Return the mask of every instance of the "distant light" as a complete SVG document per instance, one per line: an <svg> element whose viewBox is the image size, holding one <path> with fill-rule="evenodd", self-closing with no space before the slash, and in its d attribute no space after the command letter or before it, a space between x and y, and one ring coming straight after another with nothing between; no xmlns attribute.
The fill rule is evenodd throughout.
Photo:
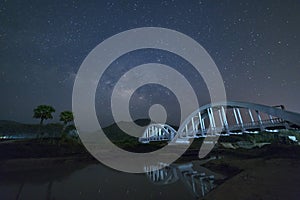
<svg viewBox="0 0 300 200"><path fill-rule="evenodd" d="M258 131L245 131L245 133L255 134L260 132Z"/></svg>
<svg viewBox="0 0 300 200"><path fill-rule="evenodd" d="M288 136L289 139L295 142L299 142L298 141L296 137L296 136Z"/></svg>
<svg viewBox="0 0 300 200"><path fill-rule="evenodd" d="M267 129L264 131L269 132L278 132L280 131L276 129L274 130L269 130Z"/></svg>

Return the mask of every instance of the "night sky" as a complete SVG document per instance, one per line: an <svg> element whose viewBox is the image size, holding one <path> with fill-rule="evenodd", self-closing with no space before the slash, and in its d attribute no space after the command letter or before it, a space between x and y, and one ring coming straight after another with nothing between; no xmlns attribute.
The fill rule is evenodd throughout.
<svg viewBox="0 0 300 200"><path fill-rule="evenodd" d="M23 122L38 122L32 118L34 107L41 104L49 104L56 108L55 120L57 120L60 111L72 109L72 91L74 79L79 68L84 59L92 49L107 38L125 30L141 27L162 27L176 30L190 36L202 45L212 57L219 69L224 80L228 100L237 101L242 101L273 105L284 104L287 110L300 112L300 84L299 80L300 70L300 1L290 1L236 1L106 1L38 1L12 0L0 2L0 89L1 93L0 104L0 119L13 120ZM168 53L151 50L134 52L120 58L113 65L120 71L127 69L126 66L152 62L163 63L175 67L188 65L185 61ZM132 102L133 107L136 111L136 118L142 118L151 103L166 103L170 100L166 98L163 102L159 101L159 90L169 94L171 92L154 85L142 88L134 94ZM209 98L205 84L202 79L191 75L192 81L196 82L198 99L201 105L209 102ZM100 116L102 109L101 95L105 95L99 85L96 101L97 112ZM102 80L109 85L116 78L111 74ZM178 104L172 100L172 106L167 110L177 109ZM149 103L139 101L147 98ZM174 99L171 93L169 98Z"/></svg>

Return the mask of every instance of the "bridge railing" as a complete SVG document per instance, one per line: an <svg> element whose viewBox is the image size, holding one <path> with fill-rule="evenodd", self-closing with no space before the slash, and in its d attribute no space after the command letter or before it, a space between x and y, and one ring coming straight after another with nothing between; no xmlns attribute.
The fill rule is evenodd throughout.
<svg viewBox="0 0 300 200"><path fill-rule="evenodd" d="M272 119L258 121L248 122L246 123L236 124L229 126L229 130L231 128L244 128L249 127L249 128L257 126L274 125L282 124L286 121L280 118L274 118Z"/></svg>
<svg viewBox="0 0 300 200"><path fill-rule="evenodd" d="M224 133L233 130L239 130L243 131L245 129L256 128L260 128L260 129L267 126L273 126L284 125L285 122L286 121L280 118L273 118L271 119L263 120L259 121L247 122L247 123L228 125L224 125L220 127L212 127L202 130L198 128L198 130L187 130L189 131L184 130L181 134L181 137L185 138L192 137L204 137L208 134L213 134Z"/></svg>

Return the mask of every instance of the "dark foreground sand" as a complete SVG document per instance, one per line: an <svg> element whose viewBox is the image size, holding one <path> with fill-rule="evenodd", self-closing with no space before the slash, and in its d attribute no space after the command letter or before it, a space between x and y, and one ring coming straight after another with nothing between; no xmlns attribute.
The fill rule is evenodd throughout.
<svg viewBox="0 0 300 200"><path fill-rule="evenodd" d="M262 159L233 160L227 160L224 162L229 164L228 165L240 168L242 171L219 186L205 197L205 199L245 199L249 200L258 199L300 199L300 193L299 185L300 181L300 161L295 159L282 159L278 158L276 159L270 159L266 160Z"/></svg>

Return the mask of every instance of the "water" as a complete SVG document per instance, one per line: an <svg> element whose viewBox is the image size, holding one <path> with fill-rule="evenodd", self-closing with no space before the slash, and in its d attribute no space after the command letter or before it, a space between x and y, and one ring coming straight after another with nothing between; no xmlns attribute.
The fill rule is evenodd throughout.
<svg viewBox="0 0 300 200"><path fill-rule="evenodd" d="M159 166L145 166L146 173L142 174L133 174L125 173L113 170L101 164L86 164L82 163L72 164L62 164L55 167L45 169L8 172L0 174L0 200L9 199L193 199L200 198L216 187L215 180L222 179L225 177L202 167L198 161L195 161L186 163L173 164L157 171L149 171L154 169ZM162 165L164 163L158 163L158 165Z"/></svg>

